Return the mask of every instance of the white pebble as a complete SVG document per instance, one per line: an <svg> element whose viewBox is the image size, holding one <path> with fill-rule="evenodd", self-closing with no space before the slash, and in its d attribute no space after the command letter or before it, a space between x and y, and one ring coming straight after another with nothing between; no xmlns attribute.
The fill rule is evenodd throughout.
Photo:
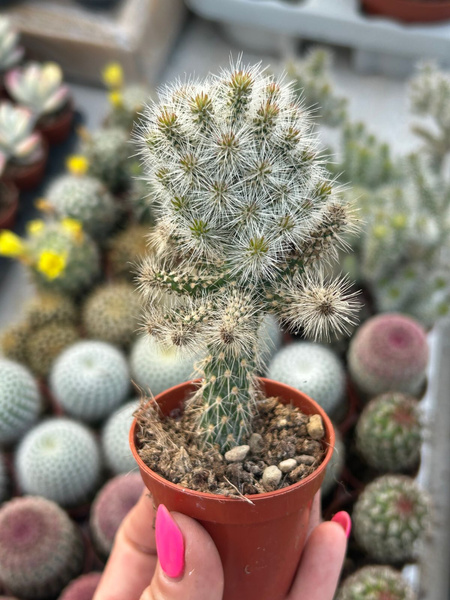
<svg viewBox="0 0 450 600"><path fill-rule="evenodd" d="M265 489L269 491L276 489L280 481L282 476L282 471L276 466L269 466L264 470L262 479L262 483Z"/></svg>
<svg viewBox="0 0 450 600"><path fill-rule="evenodd" d="M310 437L316 440L319 440L323 438L325 434L322 419L319 415L312 415L309 419L307 426L307 431Z"/></svg>
<svg viewBox="0 0 450 600"><path fill-rule="evenodd" d="M224 457L227 462L239 462L244 461L248 454L250 449L250 445L240 445L242 446L237 446L233 448L225 453Z"/></svg>
<svg viewBox="0 0 450 600"><path fill-rule="evenodd" d="M287 473L291 471L295 468L297 467L297 461L294 459L286 459L279 463L278 467L283 473Z"/></svg>

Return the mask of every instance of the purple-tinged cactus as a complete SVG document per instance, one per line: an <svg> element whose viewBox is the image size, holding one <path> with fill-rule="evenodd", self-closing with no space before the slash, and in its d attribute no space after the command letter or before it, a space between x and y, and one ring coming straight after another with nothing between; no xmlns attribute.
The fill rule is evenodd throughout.
<svg viewBox="0 0 450 600"><path fill-rule="evenodd" d="M429 353L425 330L418 322L404 315L397 313L379 315L368 320L359 328L350 345L348 359L349 371L353 380L364 393L373 396L389 391L397 391L415 395L419 393L425 382L427 365Z"/></svg>
<svg viewBox="0 0 450 600"><path fill-rule="evenodd" d="M9 591L24 600L43 600L57 595L70 580L80 574L83 566L84 549L81 534L65 512L53 502L40 497L30 496L11 500L0 509L0 579Z"/></svg>
<svg viewBox="0 0 450 600"><path fill-rule="evenodd" d="M96 497L91 509L90 526L92 537L95 545L99 553L102 557L107 558L111 551L116 533L124 518L137 502L144 488L141 477L138 473L130 473L132 474L119 475L108 482L100 491Z"/></svg>
<svg viewBox="0 0 450 600"><path fill-rule="evenodd" d="M72 581L63 591L57 600L92 600L103 573L97 572L92 572L81 576Z"/></svg>

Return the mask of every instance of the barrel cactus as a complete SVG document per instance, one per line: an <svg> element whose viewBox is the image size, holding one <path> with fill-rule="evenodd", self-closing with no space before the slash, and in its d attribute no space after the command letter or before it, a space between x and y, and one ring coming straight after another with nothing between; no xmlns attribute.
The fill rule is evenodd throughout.
<svg viewBox="0 0 450 600"><path fill-rule="evenodd" d="M73 580L62 592L58 599L59 600L93 600L95 592L100 582L102 575L100 572L92 572L81 576L80 576Z"/></svg>
<svg viewBox="0 0 450 600"><path fill-rule="evenodd" d="M14 499L3 505L0 511L0 579L10 592L25 600L43 600L57 596L69 581L80 574L83 566L84 550L81 534L65 512L55 503L43 498L30 496Z"/></svg>
<svg viewBox="0 0 450 600"><path fill-rule="evenodd" d="M326 410L330 415L337 410L345 397L346 383L345 371L341 361L334 352L325 346L311 342L296 342L281 349L274 357L269 365L268 372L269 378L291 386L300 390L312 398Z"/></svg>
<svg viewBox="0 0 450 600"><path fill-rule="evenodd" d="M129 141L129 135L127 131L119 127L109 127L97 130L91 134L86 131L82 131L83 142L81 148L81 152L87 159L89 166L88 173L102 181L111 192L115 193L127 188L131 182L130 169L130 157L132 150Z"/></svg>
<svg viewBox="0 0 450 600"><path fill-rule="evenodd" d="M7 359L0 359L0 445L8 445L17 441L37 420L41 411L41 399L37 383L31 373L23 366Z"/></svg>
<svg viewBox="0 0 450 600"><path fill-rule="evenodd" d="M420 540L430 528L431 504L428 494L421 490L413 479L405 476L395 475L384 475L374 481L366 487L358 499L353 511L354 535L356 540L360 546L371 558L382 563L399 564L414 560L417 556Z"/></svg>
<svg viewBox="0 0 450 600"><path fill-rule="evenodd" d="M127 514L138 501L144 488L142 479L139 473L118 475L109 481L98 493L92 505L90 516L90 530L94 544L101 556L106 559L109 555L113 546L114 538L120 525Z"/></svg>
<svg viewBox="0 0 450 600"><path fill-rule="evenodd" d="M132 225L109 240L108 247L108 266L112 277L117 278L122 278L132 282L135 278L137 265L145 256L147 249L147 238L149 231L148 226L136 224Z"/></svg>
<svg viewBox="0 0 450 600"><path fill-rule="evenodd" d="M95 492L100 482L102 464L99 446L93 434L84 425L66 418L53 418L39 424L24 437L18 448L15 463L18 484L23 493L39 495L55 502L64 507L76 507L90 500Z"/></svg>
<svg viewBox="0 0 450 600"><path fill-rule="evenodd" d="M65 412L74 417L88 423L98 423L107 418L126 399L130 384L128 365L124 355L119 349L107 343L96 341L81 341L66 349L54 363L50 376L50 386L56 400Z"/></svg>
<svg viewBox="0 0 450 600"><path fill-rule="evenodd" d="M415 398L399 392L390 392L374 398L363 410L356 427L356 439L358 450L366 462L372 467L384 473L389 472L406 472L417 466L420 458L421 442L421 422L418 402Z"/></svg>
<svg viewBox="0 0 450 600"><path fill-rule="evenodd" d="M72 345L79 340L79 334L75 326L69 323L64 323L52 322L31 330L26 345L26 364L36 376L46 378L49 374L53 364L56 359L64 350Z"/></svg>
<svg viewBox="0 0 450 600"><path fill-rule="evenodd" d="M27 360L26 353L26 347L29 336L30 329L29 324L25 319L9 326L2 331L0 337L0 349L5 358L9 359L16 362L26 364Z"/></svg>
<svg viewBox="0 0 450 600"><path fill-rule="evenodd" d="M53 323L75 323L77 319L77 310L73 301L69 297L58 294L46 293L37 294L25 305L25 317L32 329Z"/></svg>
<svg viewBox="0 0 450 600"><path fill-rule="evenodd" d="M420 324L411 318L401 314L393 313L377 315L365 322L358 330L351 342L348 355L348 363L350 374L353 380L364 393L373 396L389 391L398 391L414 395L418 394L424 386L429 353L426 332Z"/></svg>
<svg viewBox="0 0 450 600"><path fill-rule="evenodd" d="M99 340L120 346L128 346L135 336L138 325L141 307L140 299L132 285L126 282L113 282L94 289L85 302L82 312L82 321L87 337Z"/></svg>
<svg viewBox="0 0 450 600"><path fill-rule="evenodd" d="M401 573L388 566L367 566L360 569L347 578L340 587L337 594L336 600L417 600L417 596L412 588L403 578Z"/></svg>
<svg viewBox="0 0 450 600"><path fill-rule="evenodd" d="M131 425L133 421L133 415L139 405L139 400L135 399L125 404L112 414L106 422L102 431L101 441L103 453L106 465L111 472L115 475L128 473L136 468L136 463L131 451L129 444L129 433Z"/></svg>

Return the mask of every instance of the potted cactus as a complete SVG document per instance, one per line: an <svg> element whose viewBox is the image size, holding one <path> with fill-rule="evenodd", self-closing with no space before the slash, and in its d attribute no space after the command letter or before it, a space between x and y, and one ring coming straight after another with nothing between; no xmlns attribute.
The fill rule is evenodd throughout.
<svg viewBox="0 0 450 600"><path fill-rule="evenodd" d="M13 67L22 59L24 49L18 46L18 33L11 28L9 19L3 16L0 16L0 98L5 95L4 81L4 76L7 71Z"/></svg>
<svg viewBox="0 0 450 600"><path fill-rule="evenodd" d="M39 132L33 131L33 116L27 108L13 106L9 101L0 102L0 178L11 180L21 190L27 190L37 188L44 175L48 154L48 147Z"/></svg>
<svg viewBox="0 0 450 600"><path fill-rule="evenodd" d="M139 279L145 306L144 329L164 347L175 347L201 357L198 364L199 380L180 385L158 395L155 402L143 403L129 434L135 458L155 503L190 514L204 525L216 543L226 572L224 599L279 600L287 593L304 544L311 502L322 481L335 439L331 423L323 410L305 394L285 385L257 377L264 353L258 328L266 314L273 314L290 328L314 337L327 337L331 331L344 331L354 320L355 300L345 279L328 280L325 274L328 262L333 260L345 234L354 227L351 210L328 177L319 159L311 119L288 85L278 82L258 66L245 68L239 62L229 70L200 82L189 82L166 88L146 111L138 136L147 181L152 187L157 222L150 239L157 251L142 262ZM272 417L277 421L272 427L300 427L283 434L289 449L273 449L272 460L262 458L272 442L264 435ZM159 418L159 414L180 414L179 419ZM177 430L175 442L169 433L172 426ZM177 448L174 457L165 453L172 447ZM168 297L170 302L157 302L158 296Z"/></svg>
<svg viewBox="0 0 450 600"><path fill-rule="evenodd" d="M11 70L5 77L5 85L10 96L18 103L28 108L32 113L36 123L36 127L51 144L58 144L65 140L70 132L74 114L72 102L68 87L63 84L63 72L57 63L49 62L41 64L35 62L31 62L23 67Z"/></svg>

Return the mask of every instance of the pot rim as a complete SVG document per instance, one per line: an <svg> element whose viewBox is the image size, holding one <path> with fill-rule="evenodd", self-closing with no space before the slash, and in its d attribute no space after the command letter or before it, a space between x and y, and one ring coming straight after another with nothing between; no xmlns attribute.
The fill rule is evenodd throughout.
<svg viewBox="0 0 450 600"><path fill-rule="evenodd" d="M274 497L280 497L308 484L321 474L326 468L331 458L335 443L335 432L330 419L321 406L303 392L293 387L267 378L259 377L259 381L263 383L268 382L275 384L281 388L283 398L286 394L293 395L301 395L316 411L309 414L320 414L330 440L327 450L320 465L309 475L298 482L278 490L257 494L246 494L239 498L232 498L227 496L192 490L169 481L148 467L141 458L138 453L135 441L137 421L134 417L129 434L129 441L132 454L140 469L146 472L158 482L167 486L175 491L207 500L214 500L231 504L241 504L245 498L253 503L270 499ZM160 397L174 390L195 385L201 381L197 379L181 383L155 396L151 401L156 401ZM328 443L322 440L323 445Z"/></svg>

